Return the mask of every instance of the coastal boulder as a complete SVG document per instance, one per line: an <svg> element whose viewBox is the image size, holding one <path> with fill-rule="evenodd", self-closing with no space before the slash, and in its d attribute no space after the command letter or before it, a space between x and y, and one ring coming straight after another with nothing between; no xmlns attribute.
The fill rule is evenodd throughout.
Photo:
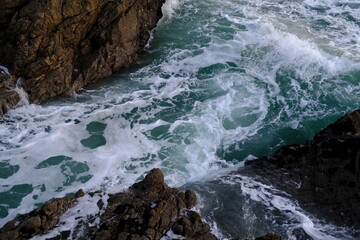
<svg viewBox="0 0 360 240"><path fill-rule="evenodd" d="M14 240L18 240L29 239L34 236L41 235L47 232L56 227L59 222L60 218L65 212L76 204L76 199L80 197L84 196L84 192L80 189L73 197L69 197L57 198L52 199L47 202L39 208L34 210L27 214L21 216L5 224L0 230L0 239Z"/></svg>
<svg viewBox="0 0 360 240"><path fill-rule="evenodd" d="M101 200L97 202L96 207L101 211L105 208L103 213L98 218L98 224L93 227L94 218L90 217L88 221L79 221L75 227L82 231L69 229L60 232L58 235L49 237L42 237L42 239L67 239L71 234L78 239L111 240L125 239L132 240L157 240L169 234L178 234L179 238L184 238L189 240L200 239L218 240L218 238L210 232L210 228L207 224L203 222L199 214L189 209L195 206L196 202L196 194L190 190L183 192L175 188L171 188L164 183L164 177L162 172L158 169L153 169L148 174L143 181L136 183L125 192L121 192L114 194L109 194L106 203ZM97 195L105 196L101 191L87 194L80 190L75 196L53 199L50 200L40 207L7 223L4 227L0 229L0 239L17 240L28 239L35 236L41 236L49 232L56 227L58 227L61 216L68 210L76 206L83 196L91 198Z"/></svg>
<svg viewBox="0 0 360 240"><path fill-rule="evenodd" d="M93 239L99 240L122 239L128 239L132 240L139 239L159 239L167 234L173 224L183 218L189 219L192 211L186 210L195 206L196 202L196 194L189 189L184 193L175 188L171 188L164 183L164 177L162 173L159 169L152 169L144 180L134 184L128 193L121 193L110 195L108 202L108 206L105 212L101 217L101 222L100 227L96 232ZM213 238L209 239L217 239L214 235L210 233L210 228L199 219L201 223L207 226L207 234ZM182 237L191 237L186 233L181 233Z"/></svg>
<svg viewBox="0 0 360 240"><path fill-rule="evenodd" d="M23 88L28 95L30 103L41 103L50 98L62 94L70 94L102 78L109 76L115 71L128 66L138 59L140 54L150 37L150 32L156 25L162 15L161 8L165 0L144 0L140 1L132 0L45 0L1 0L0 5L0 66L6 67L12 75L4 88L4 82L0 75L0 114L4 113L9 109L15 107L19 98L14 88L18 79L24 79L19 87Z"/></svg>

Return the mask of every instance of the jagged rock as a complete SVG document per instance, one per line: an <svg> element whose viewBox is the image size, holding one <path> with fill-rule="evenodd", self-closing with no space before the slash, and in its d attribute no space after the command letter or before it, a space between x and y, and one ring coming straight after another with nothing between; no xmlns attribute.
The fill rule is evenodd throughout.
<svg viewBox="0 0 360 240"><path fill-rule="evenodd" d="M214 235L210 233L210 227L206 224L202 222L201 217L197 212L192 211L188 211L185 216L180 217L174 224L172 227L172 229L174 233L182 236L186 236L186 240L217 240L218 238L214 236Z"/></svg>
<svg viewBox="0 0 360 240"><path fill-rule="evenodd" d="M102 222L100 228L95 234L94 239L98 240L103 239L160 239L169 230L171 226L176 220L185 216L187 212L182 209L191 208L196 204L196 197L195 193L189 190L184 193L174 188L168 187L164 182L164 177L162 173L159 169L153 169L145 178L143 181L134 184L130 189L130 193L122 193L111 195L108 201L108 207L105 213L101 216ZM208 227L208 234L212 235Z"/></svg>
<svg viewBox="0 0 360 240"><path fill-rule="evenodd" d="M240 173L252 176L260 181L273 184L278 188L284 190L298 200L303 208L320 217L324 217L340 225L354 226L356 229L360 229L360 117L360 109L341 118L320 132L311 140L302 145L294 145L282 147L271 157L265 157L252 161L247 162L245 167L239 170Z"/></svg>
<svg viewBox="0 0 360 240"><path fill-rule="evenodd" d="M43 205L39 208L34 210L27 214L21 216L5 224L0 230L0 239L13 240L18 240L29 239L34 236L41 235L54 228L58 223L60 218L69 208L73 207L76 203L76 199L84 195L83 191L79 190L74 197L55 198L50 200Z"/></svg>
<svg viewBox="0 0 360 240"><path fill-rule="evenodd" d="M162 15L161 6L165 0L144 0L140 1L132 0L65 0L61 1L53 0L1 0L0 5L0 65L7 67L12 75L12 85L15 85L16 78L25 78L21 86L28 94L31 103L40 103L52 97L62 94L68 94L109 75L118 70L131 64L138 59L140 53L150 37L149 31L154 27ZM13 100L15 93L9 94L3 90L0 79L0 115L15 106L17 101Z"/></svg>
<svg viewBox="0 0 360 240"><path fill-rule="evenodd" d="M184 193L175 188L171 188L164 183L164 177L162 173L159 169L152 169L142 182L136 183L127 191L109 195L107 206L104 213L100 217L100 223L98 227L90 227L89 223L83 222L84 228L83 235L78 239L111 240L115 239L138 240L154 240L159 239L165 235L171 228L178 234L189 240L200 239L218 240L210 231L209 225L202 222L200 215L187 209L194 207L196 203L196 194L189 189ZM43 235L56 226L59 222L60 217L65 211L74 206L79 198L85 195L81 190L73 197L66 197L58 199L52 199L39 208L27 214L21 216L6 224L0 231L0 239L18 240L23 239L28 239L37 235ZM71 231L63 231L57 236L43 239L67 239ZM100 200L97 204L100 210L104 204ZM91 197L96 193L90 193Z"/></svg>
<svg viewBox="0 0 360 240"><path fill-rule="evenodd" d="M9 106L14 106L20 101L20 97L16 91L14 90L16 86L14 79L8 71L8 69L2 66L0 66L0 116L7 112L9 110Z"/></svg>

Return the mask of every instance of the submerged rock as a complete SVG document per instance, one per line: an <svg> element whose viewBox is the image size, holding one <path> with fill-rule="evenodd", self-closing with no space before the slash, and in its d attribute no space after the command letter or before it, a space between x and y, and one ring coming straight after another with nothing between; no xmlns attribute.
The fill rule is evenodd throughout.
<svg viewBox="0 0 360 240"><path fill-rule="evenodd" d="M323 130L316 134L314 138L303 145L294 145L282 147L271 157L265 157L252 161L246 162L245 167L238 170L241 174L248 175L262 182L269 183L280 189L285 191L298 200L303 208L318 216L334 222L338 225L352 226L356 229L360 230L360 109L344 116Z"/></svg>
<svg viewBox="0 0 360 240"><path fill-rule="evenodd" d="M45 1L41 0L2 0L0 4L0 65L7 67L12 76L4 82L2 72L0 72L0 115L16 105L20 98L16 92L11 90L15 87L17 79L23 78L24 80L21 86L29 96L30 103L40 103L52 97L62 94L69 94L99 79L107 77L115 71L128 66L138 59L139 55L150 37L150 31L161 17L161 7L165 0L145 0L141 1L131 0L66 0L62 1L52 0Z"/></svg>

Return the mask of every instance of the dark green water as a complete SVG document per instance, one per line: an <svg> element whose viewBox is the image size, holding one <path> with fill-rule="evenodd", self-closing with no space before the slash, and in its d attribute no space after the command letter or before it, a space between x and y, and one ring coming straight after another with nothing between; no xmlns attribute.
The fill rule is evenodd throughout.
<svg viewBox="0 0 360 240"><path fill-rule="evenodd" d="M315 219L298 208L295 202L270 187L257 185L250 179L227 177L228 172L239 167L244 160L271 154L282 145L303 142L309 139L318 131L345 113L359 108L360 86L360 4L355 1L326 0L260 1L171 0L164 8L164 17L153 33L153 38L141 59L136 65L115 75L103 83L68 98L50 102L43 106L28 105L12 111L1 121L0 130L0 219L1 225L20 213L24 213L52 197L63 196L79 189L117 191L124 189L155 167L163 169L168 185L184 188L189 187L195 189L201 198L199 208L216 233L223 238L256 236L275 230L290 239L351 239L352 230L329 225L325 220Z"/></svg>

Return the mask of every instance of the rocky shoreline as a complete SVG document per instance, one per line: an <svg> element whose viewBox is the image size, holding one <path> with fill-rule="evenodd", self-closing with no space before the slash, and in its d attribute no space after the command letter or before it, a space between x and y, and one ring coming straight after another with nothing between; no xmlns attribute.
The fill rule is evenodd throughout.
<svg viewBox="0 0 360 240"><path fill-rule="evenodd" d="M140 182L135 184L127 191L114 194L107 194L100 191L86 194L81 190L73 196L50 200L40 207L7 223L0 231L0 239L28 239L39 235L41 239L66 239L70 237L76 239L173 239L219 239L211 231L210 227L204 222L199 214L191 209L196 205L197 199L196 194L190 190L183 192L165 185L163 173L158 169L154 169ZM344 116L315 135L314 138L301 145L283 146L272 157L264 157L246 162L244 166L234 173L247 176L266 184L270 184L287 193L297 200L302 208L321 219L325 219L338 226L353 227L353 237L360 237L360 133L360 109ZM95 214L87 215L85 219L78 215L72 216L75 223L71 229L57 230L57 235L43 236L49 232L66 224L62 220L65 213L76 207L83 197L95 201ZM277 234L269 234L255 239L282 239Z"/></svg>
<svg viewBox="0 0 360 240"><path fill-rule="evenodd" d="M136 61L150 37L150 32L156 25L162 15L161 10L164 0L146 0L142 1L130 0L65 0L61 1L51 0L2 0L0 6L0 116L25 101L32 103L41 103L50 98L63 94L69 94L110 75ZM7 223L0 231L0 239L26 239L47 234L62 224L62 216L85 198L96 203L96 215L89 215L88 219L74 219L75 227L71 230L59 230L57 235L45 237L43 239L65 239L72 237L79 239L126 239L130 240L143 239L218 239L197 212L190 210L196 205L196 194L190 190L183 192L165 185L163 175L159 169L153 169L142 182L136 183L126 192L107 194L103 192L85 193L81 190L73 196L49 200L43 206L17 218ZM277 188L286 192L299 202L304 209L317 216L331 221L340 226L350 226L356 229L356 238L360 236L360 109L346 115L320 132L311 140L301 145L283 146L272 156L246 162L245 166L236 172L251 177L260 182L269 183ZM282 237L272 234L257 239L280 239ZM27 95L28 99L24 100L22 95Z"/></svg>
<svg viewBox="0 0 360 240"><path fill-rule="evenodd" d="M281 147L272 157L265 157L251 161L246 162L244 167L240 169L236 172L245 175L250 176L256 180L264 183L273 185L277 188L286 192L299 202L301 207L316 216L332 222L339 226L353 227L356 237L360 237L360 109L348 114L347 114L315 135L313 139L308 141L302 145L299 144Z"/></svg>
<svg viewBox="0 0 360 240"><path fill-rule="evenodd" d="M190 190L183 192L165 185L163 173L158 169L153 169L142 181L133 185L128 191L114 194L107 194L101 191L86 194L81 190L73 196L50 200L40 207L7 223L0 231L0 239L28 239L35 236L39 236L43 239L65 239L69 238L80 239L127 239L131 240L140 239L218 239L211 231L209 225L205 224L200 215L191 209L196 205L197 199L196 194ZM360 109L346 115L315 135L313 139L301 145L283 146L272 156L249 161L235 173L248 176L256 180L273 186L286 192L299 202L301 207L312 214L332 222L339 226L346 226L354 228L354 237L359 237L360 204ZM86 219L77 216L73 216L75 224L72 229L58 230L56 235L44 235L64 224L61 216L73 208L85 197L96 200L96 214L88 215ZM282 239L277 234L269 234L255 239Z"/></svg>
<svg viewBox="0 0 360 240"><path fill-rule="evenodd" d="M111 75L116 71L131 64L136 61L150 37L150 32L162 16L161 8L165 0L146 0L142 1L130 0L106 0L102 1L92 0L66 0L62 1L52 0L45 1L39 0L2 0L0 6L0 116L18 105L21 97L18 90L22 89L28 96L29 103L39 104L50 98L63 94L71 94L85 86Z"/></svg>
<svg viewBox="0 0 360 240"><path fill-rule="evenodd" d="M0 230L0 239L15 240L29 239L37 236L41 239L57 240L64 239L79 239L108 240L112 239L131 240L183 239L192 240L218 240L217 236L211 233L209 225L204 223L200 215L191 209L196 205L197 199L196 194L190 190L183 192L175 188L171 188L164 183L163 173L158 169L152 169L144 180L134 184L128 191L114 194L109 194L99 191L87 194L80 190L73 197L67 197L51 199L39 208L34 210L27 214L20 216L4 225ZM87 215L86 220L76 215L68 214L64 219L63 215L80 205L81 199L86 197L95 201L96 215ZM264 236L255 240L282 240L280 236L270 233ZM74 222L72 229L61 229L67 220ZM81 205L75 212L87 211Z"/></svg>

